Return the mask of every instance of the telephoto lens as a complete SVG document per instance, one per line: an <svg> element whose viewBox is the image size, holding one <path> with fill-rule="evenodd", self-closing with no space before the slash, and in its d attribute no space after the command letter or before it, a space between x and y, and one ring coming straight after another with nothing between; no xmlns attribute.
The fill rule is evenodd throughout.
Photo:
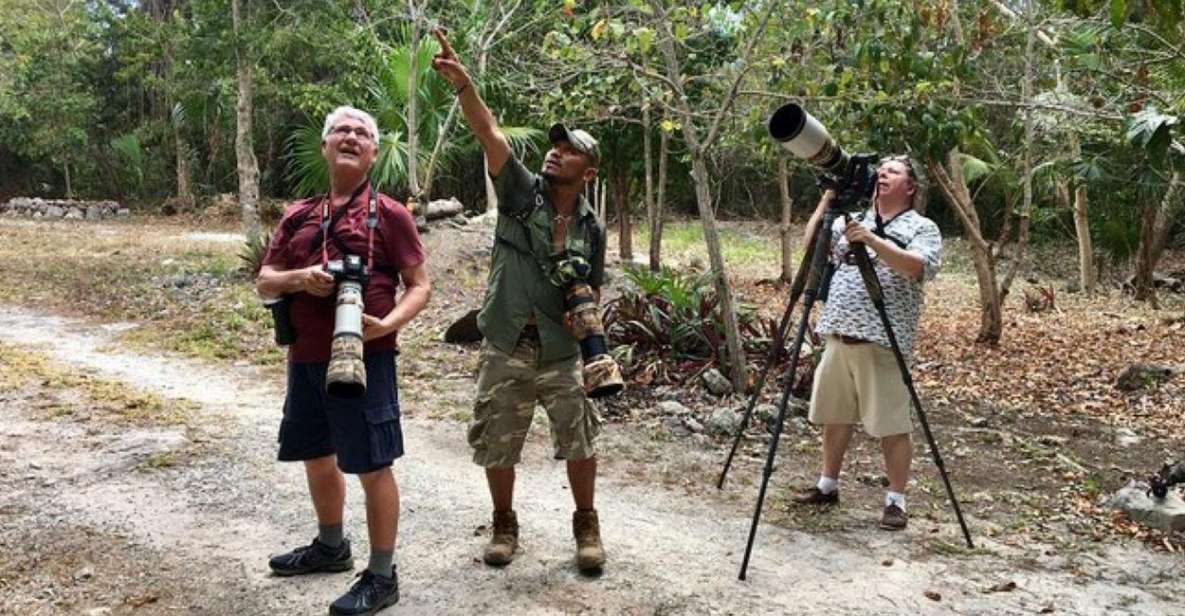
<svg viewBox="0 0 1185 616"><path fill-rule="evenodd" d="M364 309L363 292L365 269L358 256L348 255L344 261L329 262L327 269L338 281L337 286L334 331L331 346L331 354L326 377L326 393L337 398L357 398L366 394L366 371L363 356L362 314Z"/></svg>
<svg viewBox="0 0 1185 616"><path fill-rule="evenodd" d="M768 121L768 129L772 138L781 143L783 147L797 157L825 171L842 177L848 166L848 155L837 145L824 126L799 105L794 103L789 103L777 109Z"/></svg>
<svg viewBox="0 0 1185 616"><path fill-rule="evenodd" d="M568 286L565 296L565 303L571 319L571 333L579 342L584 366L583 373L585 392L591 398L599 398L619 394L625 386L618 364L608 353L600 311L596 301L596 297L590 286L584 282L573 282Z"/></svg>

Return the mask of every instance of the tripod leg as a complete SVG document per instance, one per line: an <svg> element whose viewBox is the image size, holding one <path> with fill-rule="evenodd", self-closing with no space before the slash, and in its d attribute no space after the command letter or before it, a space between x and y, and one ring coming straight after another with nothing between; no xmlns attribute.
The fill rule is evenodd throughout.
<svg viewBox="0 0 1185 616"><path fill-rule="evenodd" d="M866 289L879 316L890 343L891 348L912 404L916 411L932 455L968 547L974 548L972 540L958 501L955 495L924 410L918 396L907 364L898 343L886 310L882 289L865 246L858 244L852 244L851 248Z"/></svg>
<svg viewBox="0 0 1185 616"><path fill-rule="evenodd" d="M749 398L746 409L736 433L730 450L717 483L717 488L722 489L725 480L744 434L750 422L756 403L760 396L770 372L777 359L794 307L806 286L811 269L818 234L823 225L819 225L815 230L815 234L808 246L792 283L789 298L774 338L771 339L765 365L762 369L754 389Z"/></svg>
<svg viewBox="0 0 1185 616"><path fill-rule="evenodd" d="M779 410L763 471L761 483L739 575L740 580L746 580L747 570L766 493L771 476L791 392L792 381L796 373L799 355L804 340L810 312L815 302L816 294L815 289L808 289L805 296L803 312L797 330L790 361L790 366L787 372L787 378L779 405Z"/></svg>

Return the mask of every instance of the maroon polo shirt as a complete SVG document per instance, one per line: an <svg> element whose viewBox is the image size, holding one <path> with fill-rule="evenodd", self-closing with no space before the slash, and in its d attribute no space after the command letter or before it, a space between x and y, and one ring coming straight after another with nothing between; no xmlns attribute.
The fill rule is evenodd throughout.
<svg viewBox="0 0 1185 616"><path fill-rule="evenodd" d="M424 262L425 253L412 216L403 205L381 193L378 198L378 224L374 232L373 259L374 267L364 293L365 313L380 318L388 314L396 304L399 281L398 275L383 270L385 265L398 273ZM320 227L324 196L298 201L288 206L270 242L262 263L283 271L303 268L322 263L321 242L311 245ZM291 316L298 337L288 352L289 362L325 362L329 360L335 313L335 296L320 298L304 292L292 295ZM371 188L366 188L344 207L348 208L333 227L333 233L352 252L366 261L368 250L367 212ZM365 353L396 348L396 333L366 342ZM324 242L329 260L341 259L342 255L333 241L325 237Z"/></svg>

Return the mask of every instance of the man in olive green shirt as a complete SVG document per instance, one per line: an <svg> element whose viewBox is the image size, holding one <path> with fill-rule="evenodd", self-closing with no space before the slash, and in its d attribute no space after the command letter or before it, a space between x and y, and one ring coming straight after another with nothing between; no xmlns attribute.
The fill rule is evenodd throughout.
<svg viewBox="0 0 1185 616"><path fill-rule="evenodd" d="M433 59L433 67L455 87L465 118L482 147L498 198L498 216L489 282L478 323L485 338L479 362L478 389L468 440L474 451L474 461L485 468L494 510L492 539L484 549L484 562L498 567L511 563L517 549L518 523L512 506L515 468L537 404L542 404L548 413L556 459L565 459L576 509L573 516L573 531L577 545L576 565L583 573L600 571L605 561L594 502L596 465L593 442L600 429L600 418L583 390L579 344L565 326L564 290L551 281L561 263L587 271L586 280L599 296L604 267L603 231L582 195L586 183L595 178L599 157L597 142L587 132L554 125L548 134L552 144L539 175L532 174L512 154L507 141L442 32L435 33L443 51Z"/></svg>

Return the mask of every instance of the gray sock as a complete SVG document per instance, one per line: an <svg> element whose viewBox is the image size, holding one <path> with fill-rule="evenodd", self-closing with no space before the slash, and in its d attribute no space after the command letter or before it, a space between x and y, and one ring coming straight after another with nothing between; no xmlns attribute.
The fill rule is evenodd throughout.
<svg viewBox="0 0 1185 616"><path fill-rule="evenodd" d="M343 529L343 524L339 523L337 524L323 525L319 525L318 540L321 543L331 548L337 548L341 546L344 538Z"/></svg>
<svg viewBox="0 0 1185 616"><path fill-rule="evenodd" d="M393 550L389 551L381 551L372 549L370 553L369 562L367 569L372 573L377 575L381 575L388 578L392 577L394 568L393 561Z"/></svg>

